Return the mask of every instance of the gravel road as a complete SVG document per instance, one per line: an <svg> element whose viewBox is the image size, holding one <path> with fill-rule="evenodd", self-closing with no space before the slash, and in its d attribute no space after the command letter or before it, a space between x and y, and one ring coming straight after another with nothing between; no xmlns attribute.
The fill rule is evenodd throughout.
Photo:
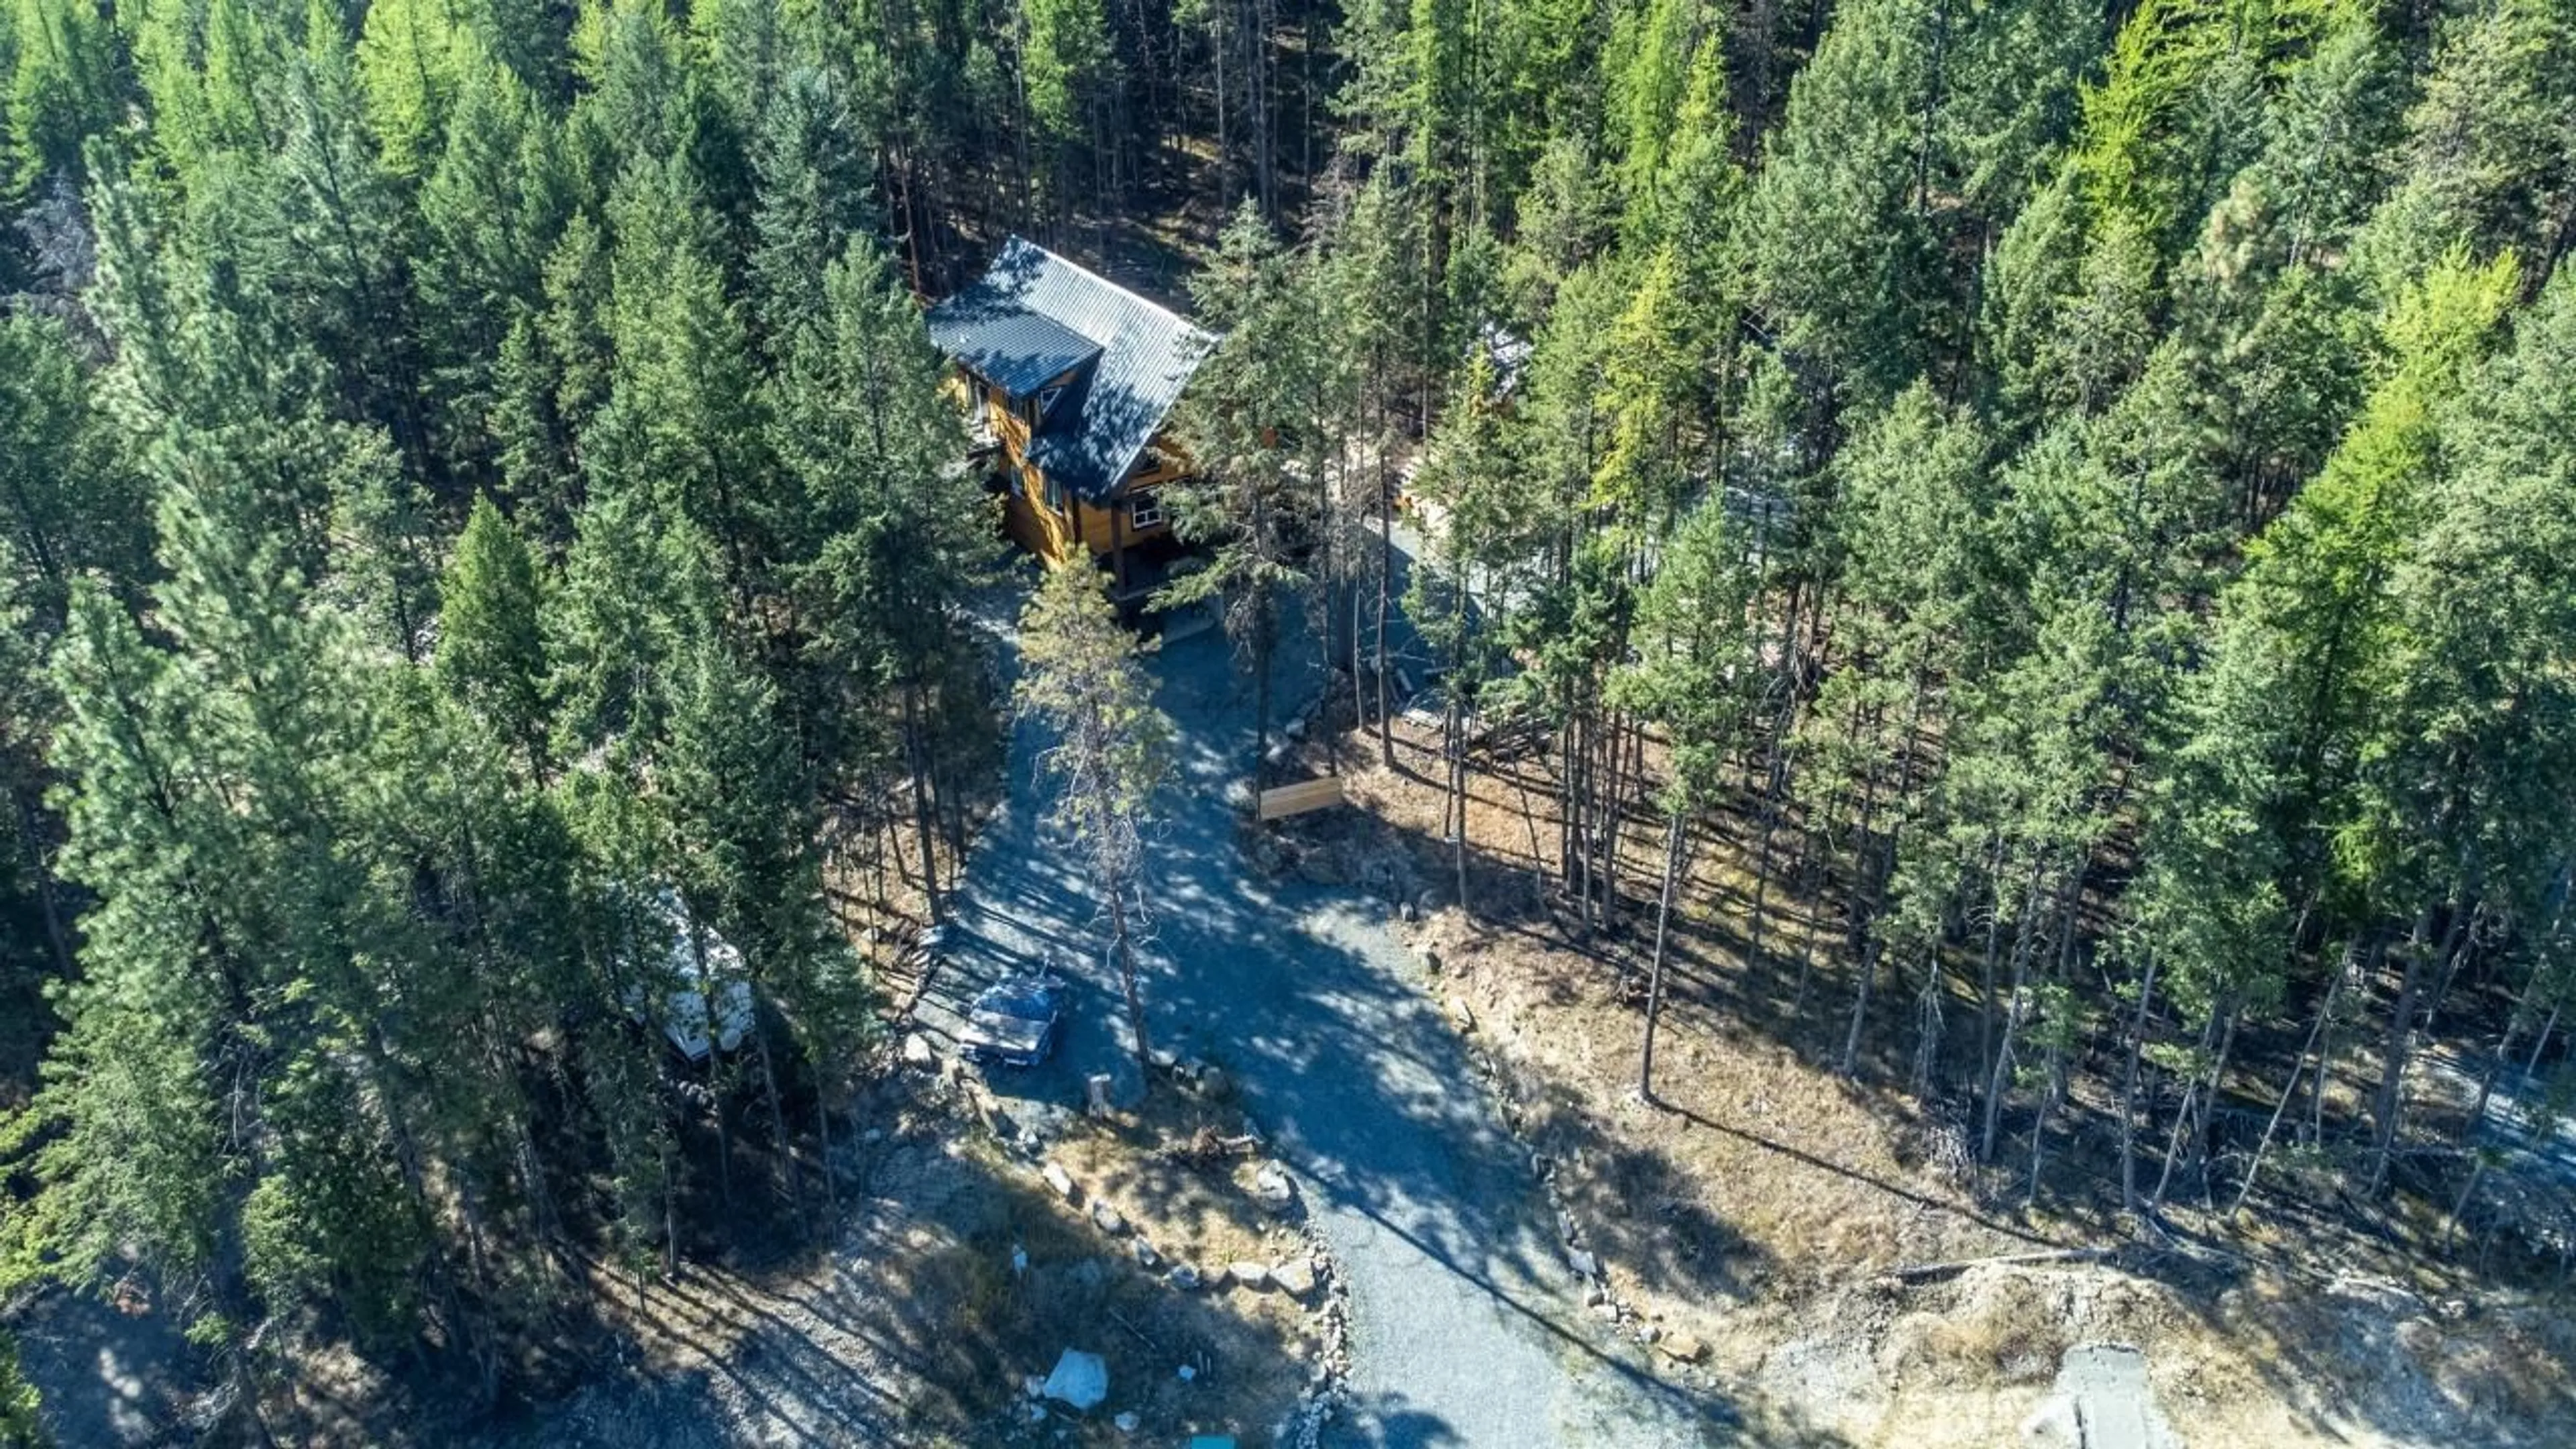
<svg viewBox="0 0 2576 1449"><path fill-rule="evenodd" d="M1412 979L1420 970L1384 924L1384 907L1332 888L1254 879L1241 863L1224 788L1241 773L1251 742L1251 689L1221 636L1210 632L1167 644L1152 660L1162 706L1178 725L1184 760L1157 839L1145 991L1156 1041L1217 1063L1233 1074L1249 1110L1299 1175L1310 1209L1348 1276L1354 1320L1353 1403L1325 1437L1332 1446L1683 1446L1729 1440L1726 1405L1660 1382L1638 1349L1605 1333L1557 1249L1539 1184L1470 1072L1461 1043ZM959 900L949 959L923 1008L934 1031L987 979L1052 956L1075 982L1075 1021L1057 1061L997 1083L1033 1118L1067 1111L1085 1071L1128 1071L1117 1036L1118 997L1099 963L1101 936L1071 853L1038 822L1047 789L1037 776L1043 741L1024 729L1013 744L1009 805L985 829ZM1312 690L1312 659L1281 662L1281 696L1293 702Z"/></svg>

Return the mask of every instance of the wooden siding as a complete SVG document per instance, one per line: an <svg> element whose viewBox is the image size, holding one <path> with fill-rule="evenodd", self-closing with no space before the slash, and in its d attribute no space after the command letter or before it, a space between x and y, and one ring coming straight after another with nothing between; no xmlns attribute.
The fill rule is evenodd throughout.
<svg viewBox="0 0 2576 1449"><path fill-rule="evenodd" d="M1047 507L1044 474L1025 459L1031 427L999 389L967 373L955 391L969 408L982 409L1002 450L1002 466L1016 485L1005 495L1005 531L1024 548L1053 562L1072 557L1077 542L1096 556L1169 535L1169 501L1165 500L1165 521L1139 530L1126 516L1129 495L1137 490L1158 489L1189 477L1191 465L1186 453L1166 435L1156 435L1149 464L1122 484L1117 495L1106 506L1067 496L1062 510ZM1080 372L1076 367L1042 386L1065 385ZM1034 393L1026 404L1034 409Z"/></svg>

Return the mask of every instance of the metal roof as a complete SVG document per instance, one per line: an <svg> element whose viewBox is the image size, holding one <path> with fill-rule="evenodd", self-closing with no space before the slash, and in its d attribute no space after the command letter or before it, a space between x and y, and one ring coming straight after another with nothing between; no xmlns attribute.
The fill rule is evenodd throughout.
<svg viewBox="0 0 2576 1449"><path fill-rule="evenodd" d="M1101 346L1044 316L1023 312L1008 312L944 325L936 312L932 318L932 336L942 349L991 383L1015 397L1027 396L1042 384L1100 355Z"/></svg>
<svg viewBox="0 0 2576 1449"><path fill-rule="evenodd" d="M1075 495L1095 501L1107 496L1128 475L1217 339L1173 313L1033 243L1011 236L981 279L931 309L928 320L932 339L946 353L1003 390L1019 395L1091 358L1068 392L1041 420L1028 449L1028 461Z"/></svg>

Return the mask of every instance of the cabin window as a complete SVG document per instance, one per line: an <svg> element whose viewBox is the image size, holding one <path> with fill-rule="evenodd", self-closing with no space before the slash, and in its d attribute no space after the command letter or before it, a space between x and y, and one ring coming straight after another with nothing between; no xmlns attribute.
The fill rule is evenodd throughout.
<svg viewBox="0 0 2576 1449"><path fill-rule="evenodd" d="M1053 386L1042 389L1037 395L1036 412L1038 419L1044 419L1051 411L1065 390L1063 386Z"/></svg>
<svg viewBox="0 0 2576 1449"><path fill-rule="evenodd" d="M1133 495L1129 504L1130 526L1140 531L1161 526L1167 521L1162 503L1158 495L1150 490Z"/></svg>
<svg viewBox="0 0 2576 1449"><path fill-rule="evenodd" d="M1065 497L1063 487L1056 479L1049 477L1044 483L1044 499L1046 507L1051 511L1061 514L1066 511Z"/></svg>

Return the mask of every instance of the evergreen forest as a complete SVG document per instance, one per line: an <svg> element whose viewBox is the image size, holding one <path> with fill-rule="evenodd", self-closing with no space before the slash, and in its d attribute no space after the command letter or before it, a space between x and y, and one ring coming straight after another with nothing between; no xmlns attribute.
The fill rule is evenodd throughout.
<svg viewBox="0 0 2576 1449"><path fill-rule="evenodd" d="M568 1299L673 1269L750 1202L780 1222L827 1222L852 1086L877 1057L892 920L936 921L1004 757L1012 699L970 605L1013 570L921 315L1016 232L1102 267L1223 335L1180 419L1203 474L1179 514L1209 563L1173 599L1213 598L1264 701L1285 638L1322 639L1353 769L1397 754L1392 629L1436 654L1446 775L1464 820L1474 738L1524 731L1551 779L1545 888L1570 942L1636 958L1647 1101L1672 920L1712 911L1793 1004L1746 1027L1949 1121L1998 1201L2083 1195L2152 1224L2166 1202L2493 1227L2494 1094L2549 1133L2576 1087L2561 1014L2576 986L2576 4L2568 0L1345 0L0 0L0 1310L32 1286L151 1278L240 1404L257 1404L294 1338L427 1353L490 1404ZM737 953L756 1005L743 1043L685 1085L637 1007L714 950ZM2562 1181L2527 1251L2562 1276L2576 1231ZM2417 1109L2429 1057L2476 1092L2466 1117ZM768 1144L763 1181L692 1145L711 1128ZM2061 1172L2055 1123L2082 1101L2111 1126ZM37 1432L0 1350L0 1444ZM1690 860L1727 857L1739 886L1695 904ZM1449 831L1459 906L1476 911L1466 829ZM1427 541L1399 568L1393 514Z"/></svg>

